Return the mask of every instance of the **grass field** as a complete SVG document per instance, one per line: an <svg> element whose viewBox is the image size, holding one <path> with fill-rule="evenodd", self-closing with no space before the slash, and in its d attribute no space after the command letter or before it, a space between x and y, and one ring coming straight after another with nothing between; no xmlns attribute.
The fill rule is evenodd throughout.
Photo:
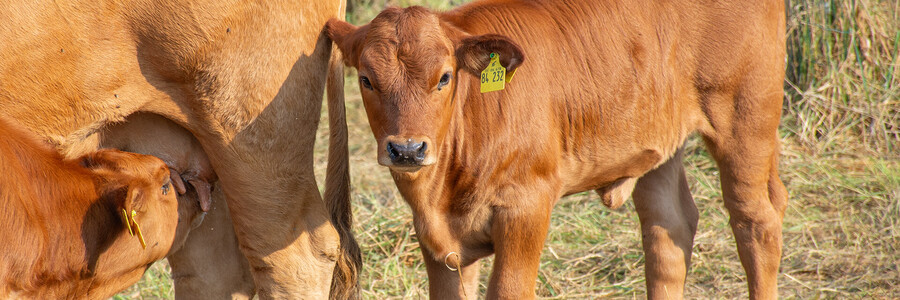
<svg viewBox="0 0 900 300"><path fill-rule="evenodd" d="M900 3L894 0L806 1L792 1L789 20L789 62L781 132L782 142L781 177L791 194L783 225L784 247L778 281L782 298L794 299L824 298L829 299L900 299L900 77ZM537 294L547 299L644 298L643 258L637 216L630 202L616 211L605 208L595 194L584 193L565 198L555 207L551 228L542 257ZM364 299L427 298L427 282L408 208L399 196L386 168L376 165L375 143L369 130L353 71L349 69L346 89L356 234L363 251L362 295ZM685 165L700 217L686 290L688 298L746 298L746 286L719 189L717 168L696 136L687 141ZM116 299L144 299L173 298L166 263L157 263L138 285L119 295ZM421 4L445 10L453 4L440 1L411 1L359 0L354 2L347 20L359 24L370 20L384 4L401 5ZM327 128L320 129L317 145L317 174L324 174ZM485 271L490 269L491 259L483 261ZM483 271L482 289L488 273Z"/></svg>

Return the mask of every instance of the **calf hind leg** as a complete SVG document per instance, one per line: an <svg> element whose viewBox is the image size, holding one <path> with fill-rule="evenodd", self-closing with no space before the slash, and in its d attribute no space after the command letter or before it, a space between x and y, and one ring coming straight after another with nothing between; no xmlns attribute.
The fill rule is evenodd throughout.
<svg viewBox="0 0 900 300"><path fill-rule="evenodd" d="M682 163L682 150L680 150L663 165L639 178L633 194L634 201L641 225L643 247L645 254L645 271L648 299L682 299L686 272L690 265L691 252L698 221L698 213L687 183Z"/></svg>
<svg viewBox="0 0 900 300"><path fill-rule="evenodd" d="M730 225L734 234L741 262L746 271L751 299L777 299L777 273L780 262L782 242L782 221L787 199L786 189L778 177L777 164L777 146L774 140L767 143L750 143L734 142L732 148L725 149L710 142L721 170L721 182L725 205L730 215Z"/></svg>
<svg viewBox="0 0 900 300"><path fill-rule="evenodd" d="M782 242L781 226L787 199L787 191L778 176L778 147L777 127L779 123L782 97L780 79L774 75L770 90L759 88L746 88L735 94L713 94L706 99L711 111L719 113L710 117L717 131L705 133L704 138L719 167L724 203L730 215L730 225L734 234L741 262L747 274L750 299L777 299L777 273L780 262ZM747 78L762 80L770 77L759 76Z"/></svg>

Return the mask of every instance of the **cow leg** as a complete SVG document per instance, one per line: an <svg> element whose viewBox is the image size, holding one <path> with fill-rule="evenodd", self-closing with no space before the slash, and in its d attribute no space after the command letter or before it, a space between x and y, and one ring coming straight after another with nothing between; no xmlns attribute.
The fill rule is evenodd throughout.
<svg viewBox="0 0 900 300"><path fill-rule="evenodd" d="M535 283L538 273L541 252L548 232L550 213L550 201L533 201L535 202L521 205L529 207L516 207L497 210L492 218L491 231L495 256L494 265L489 284L486 299L535 299Z"/></svg>
<svg viewBox="0 0 900 300"><path fill-rule="evenodd" d="M231 201L232 197L226 189L226 196L229 200L229 208L241 251L249 261L254 280L260 299L274 299L291 298L296 295L303 299L328 299L333 272L338 255L340 241L337 232L328 219L328 213L314 183L308 184L309 191L297 193L299 199L283 200L275 205L271 203L248 201L253 199L245 196L246 202ZM223 182L222 186L227 188L228 182Z"/></svg>
<svg viewBox="0 0 900 300"><path fill-rule="evenodd" d="M686 273L690 265L691 252L698 221L698 212L688 186L682 163L682 150L679 150L674 156L656 169L646 174L638 180L633 196L634 201L641 225L643 247L645 255L645 271L648 299L682 299Z"/></svg>
<svg viewBox="0 0 900 300"><path fill-rule="evenodd" d="M225 198L220 188L214 188L212 196L212 206L203 221L198 227L192 229L183 247L167 257L172 269L172 276L174 280L175 295L177 299L249 299L255 294L255 289L247 260L239 249Z"/></svg>
<svg viewBox="0 0 900 300"><path fill-rule="evenodd" d="M719 167L725 207L730 215L730 225L733 231L742 265L746 271L751 299L777 299L777 274L780 262L782 242L782 220L787 201L787 191L778 176L777 165L778 148L777 127L779 123L782 97L780 77L776 76L746 76L752 80L768 80L772 78L769 91L758 87L767 86L755 81L754 88L745 88L734 94L711 95L707 101L710 112L734 110L709 117L718 131L703 135ZM731 116L725 120L722 115ZM779 71L784 68L772 68Z"/></svg>
<svg viewBox="0 0 900 300"><path fill-rule="evenodd" d="M448 268L445 262L434 260L434 256L424 247L421 247L423 254L428 278L430 299L445 299L449 300L458 299L462 300L467 299L476 299L478 290L478 282L480 270L480 262L476 261L470 265L462 267L459 273ZM460 280L462 276L462 286L465 290L461 289Z"/></svg>
<svg viewBox="0 0 900 300"><path fill-rule="evenodd" d="M777 299L777 273L780 262L782 239L781 231L783 214L786 206L787 196L786 189L778 177L777 164L777 147L773 139L765 143L747 143L735 140L734 148L726 150L721 146L711 145L721 170L721 183L726 207L730 215L730 225L734 233L741 262L747 274L750 299Z"/></svg>

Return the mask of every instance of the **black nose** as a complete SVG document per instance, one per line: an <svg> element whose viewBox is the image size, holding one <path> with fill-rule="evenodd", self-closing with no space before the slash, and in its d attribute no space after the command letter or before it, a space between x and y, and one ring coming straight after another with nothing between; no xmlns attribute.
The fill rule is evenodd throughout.
<svg viewBox="0 0 900 300"><path fill-rule="evenodd" d="M415 142L410 139L406 144L401 144L390 142L387 143L387 151L391 160L394 165L419 165L425 160L425 152L427 148L427 144L424 142Z"/></svg>

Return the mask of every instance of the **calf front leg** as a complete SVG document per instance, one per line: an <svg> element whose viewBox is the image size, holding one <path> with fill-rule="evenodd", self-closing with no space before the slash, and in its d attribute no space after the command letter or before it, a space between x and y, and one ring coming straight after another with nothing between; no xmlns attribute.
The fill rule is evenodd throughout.
<svg viewBox="0 0 900 300"><path fill-rule="evenodd" d="M480 271L480 265L478 260L468 265L461 267L459 271L452 271L444 261L439 261L434 259L435 256L423 245L420 246L423 254L429 281L429 287L430 299L443 299L452 300L477 299L478 285L478 279ZM460 281L460 276L462 279L462 285Z"/></svg>
<svg viewBox="0 0 900 300"><path fill-rule="evenodd" d="M497 209L492 220L491 233L495 254L494 267L491 275L487 293L487 299L535 299L535 282L537 277L541 253L548 230L550 214L550 201L535 201L522 207Z"/></svg>

